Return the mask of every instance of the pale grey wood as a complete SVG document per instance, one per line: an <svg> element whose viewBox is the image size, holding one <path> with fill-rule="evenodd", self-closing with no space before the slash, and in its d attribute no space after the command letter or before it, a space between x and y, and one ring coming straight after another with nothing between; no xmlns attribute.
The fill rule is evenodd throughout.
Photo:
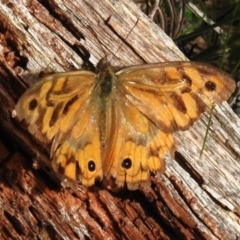
<svg viewBox="0 0 240 240"><path fill-rule="evenodd" d="M17 32L17 39L19 54L29 59L25 68L19 68L15 69L7 65L10 71L22 78L23 83L29 85L38 80L33 76L41 71L64 71L81 68L83 61L79 54L72 49L79 46L90 53L90 61L94 66L106 54L111 64L117 68L131 65L166 61L187 60L186 58L170 39L129 0L109 1L67 1L55 0L55 13L63 16L62 21L50 14L45 7L33 0L27 1L11 0L11 6L4 1L0 1L0 17L11 25L12 31ZM206 115L189 130L183 133L176 133L179 144L177 149L185 159L189 167L187 171L179 163L173 160L167 160L167 171L160 178L167 184L169 193L197 223L197 227L211 239L235 239L240 235L239 214L240 216L239 201L240 186L239 135L240 122L226 103L221 106L215 108L213 121L202 157L199 159L200 152L207 128L208 116ZM71 24L64 20L70 20Z"/></svg>

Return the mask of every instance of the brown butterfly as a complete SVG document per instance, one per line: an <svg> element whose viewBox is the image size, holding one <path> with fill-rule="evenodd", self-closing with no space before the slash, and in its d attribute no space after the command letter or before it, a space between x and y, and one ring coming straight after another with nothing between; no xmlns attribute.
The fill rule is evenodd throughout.
<svg viewBox="0 0 240 240"><path fill-rule="evenodd" d="M164 171L165 167L164 157L168 152L171 156L176 148L172 133L181 130L186 130L197 120L204 111L215 104L227 100L235 89L235 82L229 75L209 65L193 62L168 62L166 63L150 64L127 67L115 73L110 66L106 66L96 73L82 70L73 72L58 73L45 77L25 92L16 105L16 114L20 120L25 119L29 125L28 130L38 139L45 143L52 142L50 155L53 160L53 166L54 170L72 179L81 181L84 186L92 186L96 179L109 178L115 179L115 183L120 187L126 184L129 189L137 189L141 184L149 182L150 172Z"/></svg>

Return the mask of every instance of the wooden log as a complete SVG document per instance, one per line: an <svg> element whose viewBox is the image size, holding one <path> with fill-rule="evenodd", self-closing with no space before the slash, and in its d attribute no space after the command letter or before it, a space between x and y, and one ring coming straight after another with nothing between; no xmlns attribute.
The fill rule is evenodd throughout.
<svg viewBox="0 0 240 240"><path fill-rule="evenodd" d="M61 187L50 167L48 152L49 146L41 146L12 115L15 103L26 87L37 81L40 72L54 72L78 69L84 63L91 69L106 53L111 64L117 68L142 63L182 60L187 60L172 41L131 2L127 0L115 1L86 1L80 0L76 1L52 0L40 2L35 0L0 0L0 106L0 160L1 164L0 173L0 200L1 204L0 217L0 229L1 239L137 239L237 239L240 233L239 215L240 209L239 138L239 120L226 103L215 108L207 142L201 158L199 157L207 127L209 116L205 115L187 131L175 134L179 142L175 160L167 158L167 171L162 175L152 176L152 187L132 192L127 190L114 193L98 185L86 191L79 184L75 189Z"/></svg>

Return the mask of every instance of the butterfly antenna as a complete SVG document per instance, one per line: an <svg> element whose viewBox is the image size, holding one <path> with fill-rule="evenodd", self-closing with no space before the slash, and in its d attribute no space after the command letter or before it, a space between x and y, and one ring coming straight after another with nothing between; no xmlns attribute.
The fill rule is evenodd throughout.
<svg viewBox="0 0 240 240"><path fill-rule="evenodd" d="M117 50L113 54L110 60L108 62L106 50L103 48L103 44L102 43L99 39L96 33L91 27L92 26L87 25L86 27L89 29L94 36L98 42L100 47L101 48L103 53L104 53L104 57L100 60L97 66L97 69L101 68L102 65L106 65L107 63L112 61L113 57L116 57L116 54L123 45L124 43L124 41L122 41L122 43L118 46ZM126 40L137 24L139 20L139 18L134 25L128 33L125 39L123 40ZM108 22L110 19L109 17Z"/></svg>
<svg viewBox="0 0 240 240"><path fill-rule="evenodd" d="M138 23L139 19L137 19L137 20L126 36L123 40L125 40L127 39L135 27ZM120 45L118 47L115 52L112 56L109 62L111 62L114 56L115 58L116 56L116 55L120 48L123 46L124 42L125 41L122 41Z"/></svg>

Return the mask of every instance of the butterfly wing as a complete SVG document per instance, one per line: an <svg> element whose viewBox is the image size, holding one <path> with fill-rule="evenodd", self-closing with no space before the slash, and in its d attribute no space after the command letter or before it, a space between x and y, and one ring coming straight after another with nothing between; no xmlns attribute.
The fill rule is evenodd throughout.
<svg viewBox="0 0 240 240"><path fill-rule="evenodd" d="M96 88L96 75L91 72L83 71L55 74L44 79L25 92L16 106L16 112L19 119L25 119L29 126L29 131L43 142L48 143L52 140L51 154L54 169L74 180L80 179L85 187L94 184L96 178L109 177L115 178L118 186L127 185L129 189L136 189L141 184L148 181L151 172L164 171L165 165L164 158L166 153L173 154L175 144L172 133L178 130L185 130L210 106L229 98L235 87L235 83L229 76L222 72L204 64L183 62L172 62L131 67L119 71L116 75L111 95L105 99L99 99L100 95Z"/></svg>
<svg viewBox="0 0 240 240"><path fill-rule="evenodd" d="M59 131L54 138L51 151L51 156L53 156L53 167L55 171L74 180L78 180L85 186L90 186L94 184L96 179L102 179L102 158L101 153L100 130L99 111L98 105L94 97L89 103L87 107L82 112L80 118L76 116L78 120L75 125L72 129L67 138L63 138L63 132Z"/></svg>
<svg viewBox="0 0 240 240"><path fill-rule="evenodd" d="M164 133L153 124L128 100L122 98L122 94L118 92L113 100L112 121L112 130L106 146L106 151L104 152L103 171L105 177L109 179L111 177L115 179L115 183L120 187L122 187L126 184L128 189L132 190L137 189L140 185L149 183L150 171L154 172L157 171L163 172L165 169L165 163L164 158L166 153L172 154L174 147L173 135Z"/></svg>
<svg viewBox="0 0 240 240"><path fill-rule="evenodd" d="M96 177L102 178L102 169L100 149L99 120L98 106L96 101L94 88L96 83L96 75L88 71L74 71L76 72L60 73L51 75L41 80L23 94L19 100L15 108L17 116L20 120L25 119L28 125L28 130L39 140L46 143L53 141L51 149L51 158L53 158L53 166L55 170L75 180L80 178L84 185L88 186L93 184Z"/></svg>
<svg viewBox="0 0 240 240"><path fill-rule="evenodd" d="M230 76L223 72L206 64L190 62L171 62L167 63L153 64L127 68L115 74L119 77L119 89L135 106L157 126L164 132L173 132L186 129L209 107L228 99L231 95L235 88L235 82Z"/></svg>
<svg viewBox="0 0 240 240"><path fill-rule="evenodd" d="M135 189L143 182L147 181L151 172L164 170L164 157L166 153L173 153L175 144L172 133L178 130L185 130L199 118L201 113L214 104L228 99L235 88L235 84L231 77L221 71L204 64L199 63L179 62L172 63L165 63L137 66L124 69L115 74L118 78L114 94L115 98L113 101L115 105L112 118L112 129L103 167L104 175L109 178L111 176L116 179L116 183L120 186L127 184L128 188Z"/></svg>

